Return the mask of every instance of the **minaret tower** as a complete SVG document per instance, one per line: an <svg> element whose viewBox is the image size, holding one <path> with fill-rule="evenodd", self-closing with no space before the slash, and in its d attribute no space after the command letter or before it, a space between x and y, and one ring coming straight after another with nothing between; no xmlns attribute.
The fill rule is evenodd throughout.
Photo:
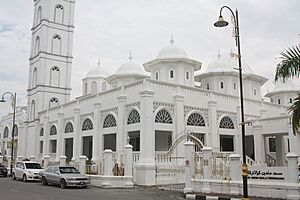
<svg viewBox="0 0 300 200"><path fill-rule="evenodd" d="M34 17L32 31L32 37L30 59L29 79L27 92L28 102L28 121L30 122L37 118L38 112L44 110L66 103L70 100L71 84L72 51L73 47L74 15L75 0L34 0Z"/></svg>

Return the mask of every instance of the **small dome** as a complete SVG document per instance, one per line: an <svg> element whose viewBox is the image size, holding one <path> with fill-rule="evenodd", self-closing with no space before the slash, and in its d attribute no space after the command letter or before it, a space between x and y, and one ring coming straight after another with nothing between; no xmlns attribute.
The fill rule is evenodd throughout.
<svg viewBox="0 0 300 200"><path fill-rule="evenodd" d="M272 92L281 92L296 91L300 91L300 82L299 78L294 78L296 79L286 80L285 82L279 81L276 83Z"/></svg>
<svg viewBox="0 0 300 200"><path fill-rule="evenodd" d="M181 48L174 45L174 40L172 35L171 37L171 41L170 39L171 45L168 46L160 50L157 56L157 59L174 58L188 58L188 57L185 51Z"/></svg>
<svg viewBox="0 0 300 200"><path fill-rule="evenodd" d="M94 68L89 71L88 72L86 76L86 78L102 77L106 77L110 74L102 67L100 67L100 59L97 64L98 64L98 67Z"/></svg>
<svg viewBox="0 0 300 200"><path fill-rule="evenodd" d="M208 72L239 72L233 68L238 68L238 61L235 55L231 52L228 57L222 57L219 52L218 54L218 58L214 61L208 64L207 71ZM253 70L251 69L249 65L244 62L242 64L242 72L245 74L254 74Z"/></svg>
<svg viewBox="0 0 300 200"><path fill-rule="evenodd" d="M117 71L114 75L121 75L136 74L140 74L144 75L145 73L145 72L142 67L141 65L134 63L130 61L130 62L125 63L120 66Z"/></svg>

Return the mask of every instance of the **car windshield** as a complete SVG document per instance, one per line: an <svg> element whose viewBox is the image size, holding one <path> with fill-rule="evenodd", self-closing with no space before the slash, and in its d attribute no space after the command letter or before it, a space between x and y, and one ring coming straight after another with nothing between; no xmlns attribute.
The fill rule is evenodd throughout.
<svg viewBox="0 0 300 200"><path fill-rule="evenodd" d="M41 165L38 163L25 163L26 167L26 169L42 169Z"/></svg>
<svg viewBox="0 0 300 200"><path fill-rule="evenodd" d="M63 174L79 174L80 173L76 168L72 167L59 167L60 173Z"/></svg>

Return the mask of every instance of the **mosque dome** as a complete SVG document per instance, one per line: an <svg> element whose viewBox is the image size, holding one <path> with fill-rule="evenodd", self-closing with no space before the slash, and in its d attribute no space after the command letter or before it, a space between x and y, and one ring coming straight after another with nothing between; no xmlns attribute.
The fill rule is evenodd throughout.
<svg viewBox="0 0 300 200"><path fill-rule="evenodd" d="M114 75L145 75L145 71L143 70L142 66L133 62L132 63L132 58L131 53L129 57L129 62L123 64L119 67L117 71Z"/></svg>
<svg viewBox="0 0 300 200"><path fill-rule="evenodd" d="M160 50L157 56L157 59L174 58L188 58L188 57L185 51L181 48L174 45L174 42L173 35L170 40L170 45Z"/></svg>
<svg viewBox="0 0 300 200"><path fill-rule="evenodd" d="M221 56L220 52L219 54L218 52L217 59L212 62L208 64L206 73L207 72L239 72L234 68L238 68L238 63L237 56L233 53L232 52L227 56ZM242 64L242 72L245 74L254 74L253 70L251 69L249 65L244 62Z"/></svg>
<svg viewBox="0 0 300 200"><path fill-rule="evenodd" d="M284 81L286 82L280 81L275 84L273 91L272 92L272 93L283 92L296 91L300 91L300 80L297 78L293 79L291 79Z"/></svg>
<svg viewBox="0 0 300 200"><path fill-rule="evenodd" d="M100 59L97 64L98 64L98 67L92 69L88 71L87 76L86 74L86 78L94 78L101 77L105 77L109 76L109 73L102 67L100 67Z"/></svg>

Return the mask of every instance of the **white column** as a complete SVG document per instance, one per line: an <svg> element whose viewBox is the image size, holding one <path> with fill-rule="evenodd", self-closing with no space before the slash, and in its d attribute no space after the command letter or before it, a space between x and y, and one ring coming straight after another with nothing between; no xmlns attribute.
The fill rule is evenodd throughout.
<svg viewBox="0 0 300 200"><path fill-rule="evenodd" d="M254 125L253 128L254 146L254 156L256 163L261 165L265 164L265 158L266 154L265 149L265 138L262 134L262 125Z"/></svg>
<svg viewBox="0 0 300 200"><path fill-rule="evenodd" d="M28 124L26 121L24 124L24 134L22 140L22 145L23 155L26 159L28 152L27 144L28 140L27 142L28 136L27 138L28 132Z"/></svg>
<svg viewBox="0 0 300 200"><path fill-rule="evenodd" d="M283 146L283 136L281 135L277 135L275 136L276 148L276 163L278 166L282 166L283 164L283 149L284 151Z"/></svg>
<svg viewBox="0 0 300 200"><path fill-rule="evenodd" d="M96 161L100 160L101 154L101 142L102 140L101 135L102 135L100 131L101 130L101 126L100 122L102 121L101 116L101 103L95 103L94 106L94 127L93 144L93 150L92 161L96 162Z"/></svg>
<svg viewBox="0 0 300 200"><path fill-rule="evenodd" d="M296 185L298 182L298 166L297 161L298 163L298 158L297 154L291 152L286 155L286 158L288 162L287 178L287 182L288 184L292 184ZM295 189L293 191L291 187L290 188L287 193L287 198L285 199L292 199L296 200L300 199L299 190L295 185Z"/></svg>
<svg viewBox="0 0 300 200"><path fill-rule="evenodd" d="M104 152L104 176L113 176L113 163L112 150L110 149L105 149Z"/></svg>
<svg viewBox="0 0 300 200"><path fill-rule="evenodd" d="M230 194L233 195L240 195L239 188L238 184L242 181L241 160L241 156L238 154L232 154L229 156L230 162L230 171L231 185L231 189Z"/></svg>
<svg viewBox="0 0 300 200"><path fill-rule="evenodd" d="M191 181L194 174L194 156L195 146L193 142L189 141L188 141L184 143L185 151L185 184L184 193L188 193L192 192L192 185Z"/></svg>
<svg viewBox="0 0 300 200"><path fill-rule="evenodd" d="M211 189L210 188L209 180L212 174L212 158L211 160L212 154L212 148L210 147L204 147L203 149L202 147L203 157L203 180L203 185L202 192L205 193L210 193Z"/></svg>
<svg viewBox="0 0 300 200"><path fill-rule="evenodd" d="M32 144L34 147L34 151L32 152L35 152L31 155L29 156L36 156L34 157L38 158L39 148L39 128L40 130L39 122L37 119L34 123L35 127L34 132L35 130L35 137L34 135L35 141L34 139L34 144Z"/></svg>
<svg viewBox="0 0 300 200"><path fill-rule="evenodd" d="M183 134L183 132L185 128L184 109L184 96L181 94L176 94L175 96L174 94L175 111L176 109L175 116L175 121L176 119L175 126L175 133L173 133L173 141L174 143L174 139ZM176 148L177 152L177 156L181 157L184 156L184 147L183 142L182 142L178 144L178 148ZM176 89L179 90L179 87Z"/></svg>
<svg viewBox="0 0 300 200"><path fill-rule="evenodd" d="M74 161L78 160L80 155L81 149L81 132L80 115L80 108L74 108L74 131L73 148L73 156L72 160Z"/></svg>
<svg viewBox="0 0 300 200"><path fill-rule="evenodd" d="M57 143L56 160L60 160L60 157L65 155L63 145L64 147L64 129L63 125L64 127L63 121L64 113L57 113L58 121L58 127L57 125L58 129L57 131L58 136Z"/></svg>
<svg viewBox="0 0 300 200"><path fill-rule="evenodd" d="M126 96L122 94L122 96L121 94L118 98L118 115L117 128L116 145L116 151L120 154L123 148L126 143L125 144L126 139L127 139L125 131L124 133L125 116L125 112ZM124 88L122 88L121 91L121 93L123 93Z"/></svg>
<svg viewBox="0 0 300 200"><path fill-rule="evenodd" d="M49 123L49 117L48 115L44 117L44 135L43 150L43 155L44 157L49 155L49 137L50 133L48 132L50 132Z"/></svg>
<svg viewBox="0 0 300 200"><path fill-rule="evenodd" d="M292 128L291 124L290 126L289 124L288 131L288 135L290 146L290 152L294 152L298 155L300 155L300 134L294 134ZM300 164L300 157L298 157L298 161Z"/></svg>
<svg viewBox="0 0 300 200"><path fill-rule="evenodd" d="M86 174L86 162L87 158L84 154L83 156L80 156L79 159L79 170L81 174Z"/></svg>
<svg viewBox="0 0 300 200"><path fill-rule="evenodd" d="M208 146L210 146L215 150L220 148L218 129L216 107L217 102L214 100L213 95L211 92L210 97L211 95L209 102L208 100L209 118L209 132L207 138L208 138L207 145Z"/></svg>
<svg viewBox="0 0 300 200"><path fill-rule="evenodd" d="M136 184L141 185L155 185L155 133L154 126L153 105L154 91L150 90L144 90L140 92L139 91L140 97L141 110L140 111L141 117L140 148L140 159L136 166L136 173L137 177L136 180ZM147 81L145 80L144 84L147 84Z"/></svg>
<svg viewBox="0 0 300 200"><path fill-rule="evenodd" d="M43 157L44 161L44 166L42 166L46 169L47 168L49 164L50 156L45 156Z"/></svg>
<svg viewBox="0 0 300 200"><path fill-rule="evenodd" d="M18 141L17 146L17 157L22 156L24 156L25 151L24 146L24 140L26 140L25 135L26 137L25 132L25 128L23 123L19 125Z"/></svg>
<svg viewBox="0 0 300 200"><path fill-rule="evenodd" d="M127 146L126 144L124 148L125 150L125 176L132 176L133 174L132 170L133 164L133 159L132 155L133 157L132 152L133 146L129 144L127 144Z"/></svg>

